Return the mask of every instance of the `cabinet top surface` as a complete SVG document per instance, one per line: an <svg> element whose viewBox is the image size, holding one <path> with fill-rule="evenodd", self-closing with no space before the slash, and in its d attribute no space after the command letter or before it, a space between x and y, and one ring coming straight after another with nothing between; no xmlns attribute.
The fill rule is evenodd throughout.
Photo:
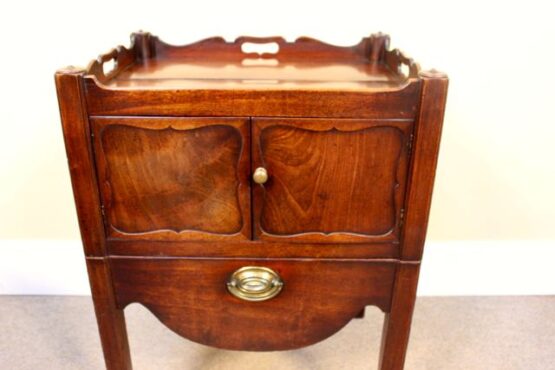
<svg viewBox="0 0 555 370"><path fill-rule="evenodd" d="M291 43L280 37L255 38L243 36L230 43L218 37L183 46L169 45L148 33L132 34L131 48L119 47L91 62L86 72L86 76L94 79L97 84L106 89L141 90L205 90L333 90L376 91L402 88L412 79L418 78L419 66L399 51L388 49L389 37L381 34L362 39L357 45L347 47L330 45L310 38L300 38ZM115 61L114 68L109 71L107 66L111 60Z"/></svg>
<svg viewBox="0 0 555 370"><path fill-rule="evenodd" d="M146 63L133 65L108 82L107 86L115 88L168 89L276 89L302 89L306 88L321 89L333 88L342 89L359 89L398 86L404 84L404 78L392 72L387 65L374 63L352 62L323 62L315 61L283 62L276 59L245 59L241 61L211 60L174 58L172 59L153 60Z"/></svg>

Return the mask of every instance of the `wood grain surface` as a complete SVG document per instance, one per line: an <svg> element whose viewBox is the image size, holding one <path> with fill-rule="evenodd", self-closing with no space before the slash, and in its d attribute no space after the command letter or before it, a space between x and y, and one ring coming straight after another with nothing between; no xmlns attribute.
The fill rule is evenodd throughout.
<svg viewBox="0 0 555 370"><path fill-rule="evenodd" d="M265 89L254 89L251 84L235 87L220 83L211 88L191 86L187 88L173 86L166 79L162 84L142 90L138 88L130 89L114 88L100 84L95 77L85 77L85 85L87 92L87 109L90 115L173 116L252 116L315 117L372 118L403 118L414 119L418 109L420 89L420 80L411 80L393 86L371 85L366 88L360 86L348 91L339 87L334 88L322 86L309 90L302 84L291 89L276 83Z"/></svg>
<svg viewBox="0 0 555 370"><path fill-rule="evenodd" d="M411 121L296 119L253 119L253 168L265 167L269 174L269 182L254 187L255 231L257 237L266 240L279 238L300 241L358 242L367 241L396 241L398 233L406 178L408 147L410 141Z"/></svg>
<svg viewBox="0 0 555 370"><path fill-rule="evenodd" d="M146 118L142 119L114 118L107 119L95 118L93 122L95 129L97 161L103 188L102 192L109 234L125 238L140 235L144 238L178 239L189 238L248 237L250 232L249 187L246 181L250 164L248 126L248 119L180 119Z"/></svg>
<svg viewBox="0 0 555 370"><path fill-rule="evenodd" d="M101 339L102 348L105 356L107 370L132 370L131 358L123 309L117 307L116 298L112 283L112 276L109 264L107 260L103 258L93 257L88 257L86 261L97 322Z"/></svg>
<svg viewBox="0 0 555 370"><path fill-rule="evenodd" d="M113 238L109 238L106 243L108 254L120 256L155 256L178 257L248 257L253 258L263 256L267 258L320 258L324 259L343 258L359 258L363 259L376 258L395 259L399 258L399 243L392 242L352 243L327 243L315 242L311 243L291 242L286 238L271 241L259 240L239 240L226 242L202 240L198 241L184 240L149 240Z"/></svg>
<svg viewBox="0 0 555 370"><path fill-rule="evenodd" d="M84 251L87 256L102 256L106 254L105 247L105 238L101 208L101 203L94 161L92 145L90 138L90 125L85 104L86 94L84 90L84 70L70 67L56 71L55 80L65 145L75 204L79 223L79 227Z"/></svg>
<svg viewBox="0 0 555 370"><path fill-rule="evenodd" d="M133 302L138 302L146 306L167 326L179 334L193 341L221 348L262 351L291 349L309 345L330 336L345 325L367 305L375 305L388 312L390 302L389 295L392 287L396 263L384 261L344 260L325 261L305 259L285 259L279 260L257 259L212 259L138 258L112 257L110 261L113 272L113 279L120 309ZM226 281L234 271L245 266L261 266L271 268L280 275L284 283L283 291L271 300L260 302L248 302L232 296L227 290Z"/></svg>
<svg viewBox="0 0 555 370"><path fill-rule="evenodd" d="M406 220L401 250L402 259L407 260L420 261L422 257L427 230L440 143L449 80L445 74L437 71L421 72L422 82L422 98L420 110L415 128L415 140L411 166L410 184L407 190L407 205Z"/></svg>
<svg viewBox="0 0 555 370"><path fill-rule="evenodd" d="M87 69L65 68L55 74L69 168L107 369L132 369L122 309L133 301L147 306L168 328L193 341L222 348L254 351L290 349L310 345L333 334L370 304L386 312L380 370L401 370L404 364L429 213L448 83L446 75L435 71L420 72L419 65L398 50L389 49L389 36L377 33L352 46L335 46L304 37L291 42L281 37L240 37L230 42L218 37L183 46L169 45L146 31L133 34L130 48L119 46L91 61ZM232 272L250 264L277 270L286 284L279 295L265 302L246 302L227 293L226 282ZM251 178L256 167L266 167L270 179L264 184L255 184ZM246 51L247 44L277 46L275 52ZM115 68L106 71L106 67L113 60Z"/></svg>

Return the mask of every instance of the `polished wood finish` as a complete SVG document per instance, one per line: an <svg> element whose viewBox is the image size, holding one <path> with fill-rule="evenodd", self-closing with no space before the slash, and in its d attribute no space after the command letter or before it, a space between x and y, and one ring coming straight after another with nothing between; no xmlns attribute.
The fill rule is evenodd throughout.
<svg viewBox="0 0 555 370"><path fill-rule="evenodd" d="M230 44L218 37L183 46L172 46L145 32L131 36L135 43L131 50L121 46L101 56L88 67L90 72L85 78L88 113L94 115L247 116L386 118L415 118L419 104L420 82L418 78L418 65L397 50L384 50L386 42L376 42L388 38L382 35L364 39L357 45L350 47L337 47L307 38L301 38L290 44L279 38L263 38L241 37ZM280 48L277 54L264 54L242 53L241 48L245 42L258 43L276 42ZM117 60L116 69L107 76L102 70L102 63L111 59ZM382 59L369 63L368 56L373 49ZM407 76L398 72L403 65L410 71ZM129 55L135 51L136 63L129 63Z"/></svg>
<svg viewBox="0 0 555 370"><path fill-rule="evenodd" d="M84 251L87 256L105 256L105 236L103 230L103 221L101 215L101 205L98 192L98 187L90 138L90 127L84 100L83 81L84 71L79 69L70 67L56 72L55 79L65 144L79 224Z"/></svg>
<svg viewBox="0 0 555 370"><path fill-rule="evenodd" d="M98 85L93 77L85 77L85 83L87 91L87 107L89 114L112 116L124 115L147 116L158 115L181 116L260 116L307 117L379 118L406 118L413 119L416 115L419 102L420 80L411 81L397 89L378 88L367 92L361 91L346 92L342 91L303 90L303 86L296 86L297 90L281 89L279 85L267 90L253 89L223 89L217 83L214 89L196 89L194 84L190 89L154 88L141 90L127 89L115 89Z"/></svg>
<svg viewBox="0 0 555 370"><path fill-rule="evenodd" d="M414 152L412 158L410 185L407 192L406 226L404 231L401 258L408 260L421 260L423 252L436 169L447 94L448 80L445 74L434 71L421 73L421 77L423 81L420 110L415 131L415 137Z"/></svg>
<svg viewBox="0 0 555 370"><path fill-rule="evenodd" d="M407 65L409 76L416 77L418 73L418 65L397 50L389 51L387 47L389 40L388 36L378 34L362 40L356 45L349 47L339 47L323 43L317 40L305 37L289 42L280 37L255 38L251 37L240 37L230 43L221 38L210 38L187 46L175 46L165 43L156 37L148 34L134 35L136 43L138 58L143 62L124 69L114 78L106 82L112 88L152 88L187 83L186 79L193 79L195 86L220 87L225 82L224 87L238 87L242 85L250 89L266 89L279 83L279 90L298 87L320 89L325 86L359 89L364 88L376 90L377 87L397 87L403 84L405 78L398 73L399 64ZM242 51L242 46L247 43L260 44L274 43L280 50L276 53L246 53ZM126 48L120 47L122 55L126 55ZM101 58L113 57L112 53ZM178 85L185 88L192 85Z"/></svg>
<svg viewBox="0 0 555 370"><path fill-rule="evenodd" d="M276 350L297 348L317 342L333 334L353 318L362 316L365 305L377 305L385 314L379 369L402 370L405 359L428 218L448 83L446 76L436 71L422 72L415 62L396 49L389 50L389 36L377 33L350 47L339 47L304 37L290 43L280 37L259 38L241 37L231 42L217 37L182 46L169 45L147 32L133 33L131 48L120 46L96 58L85 70L68 68L55 75L71 178L107 369L132 369L122 309L133 301L145 305L168 327L184 337L201 343L227 349ZM233 271L252 265L274 269L285 284L278 295L264 302L247 302L229 294L226 284ZM257 167L263 167L269 175L267 181L251 178ZM113 70L105 69L110 61L115 61Z"/></svg>
<svg viewBox="0 0 555 370"><path fill-rule="evenodd" d="M177 46L167 44L155 36L148 34L153 52L157 59L168 59L219 60L233 60L240 61L253 58L274 59L281 61L295 61L299 62L314 61L342 61L346 63L364 62L368 60L367 55L372 46L370 38L364 38L356 45L344 47L331 45L308 37L301 37L292 42L288 42L282 37L277 36L271 37L260 37L242 36L229 43L224 38L216 37L205 39L189 45ZM273 43L277 44L279 48L278 52L246 52L242 50L245 43L264 44Z"/></svg>
<svg viewBox="0 0 555 370"><path fill-rule="evenodd" d="M122 308L117 307L116 297L113 287L111 269L108 262L105 258L87 257L87 268L91 285L91 289L97 321L101 338L102 347L106 360L106 365L108 370L131 370L131 359L125 323L124 313Z"/></svg>
<svg viewBox="0 0 555 370"><path fill-rule="evenodd" d="M416 263L399 263L398 265L392 292L390 309L385 315L381 347L381 352L379 369L403 369L408 345L411 323L415 302L420 264Z"/></svg>
<svg viewBox="0 0 555 370"><path fill-rule="evenodd" d="M264 240L286 239L290 241L354 242L397 241L405 186L412 121L396 120L351 120L255 118L253 122L253 168L262 167L267 169L270 176L266 184L253 186L255 236Z"/></svg>
<svg viewBox="0 0 555 370"><path fill-rule="evenodd" d="M250 221L250 157L249 122L245 119L221 118L208 119L202 118L108 118L96 117L92 119L97 164L107 225L107 233L110 237L164 240L195 239L249 239L251 230Z"/></svg>
<svg viewBox="0 0 555 370"><path fill-rule="evenodd" d="M309 243L291 242L286 238L269 242L262 240L252 240L247 243L240 241L227 241L223 243L216 241L197 241L181 240L177 241L159 240L117 239L111 238L106 241L109 255L185 257L256 257L263 256L267 258L317 258L321 259L346 258L360 258L369 259L374 258L395 259L399 257L399 243L388 242L358 243L333 243L327 242Z"/></svg>
<svg viewBox="0 0 555 370"><path fill-rule="evenodd" d="M114 276L114 285L118 299L118 307L122 308L133 301L142 303L173 331L196 342L227 349L259 351L293 349L312 344L328 337L345 325L367 305L375 305L385 311L389 311L389 294L392 288L396 263L386 261L282 259L228 259L138 258L112 257L110 261ZM225 283L233 272L243 266L262 266L270 268L280 275L284 283L282 291L275 297L267 301L249 302L236 298L228 293Z"/></svg>

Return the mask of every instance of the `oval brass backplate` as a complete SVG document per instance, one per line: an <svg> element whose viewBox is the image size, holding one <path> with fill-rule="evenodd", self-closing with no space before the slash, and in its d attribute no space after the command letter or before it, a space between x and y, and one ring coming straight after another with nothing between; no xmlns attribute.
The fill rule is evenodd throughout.
<svg viewBox="0 0 555 370"><path fill-rule="evenodd" d="M279 275L271 269L265 267L253 266L245 266L235 271L230 277L227 283L227 287L230 293L238 298L249 301L264 301L272 298L279 294L283 287L283 283Z"/></svg>

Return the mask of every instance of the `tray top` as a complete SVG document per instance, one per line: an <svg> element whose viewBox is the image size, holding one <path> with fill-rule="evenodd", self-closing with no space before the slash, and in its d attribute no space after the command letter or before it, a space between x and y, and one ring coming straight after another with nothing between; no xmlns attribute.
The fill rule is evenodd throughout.
<svg viewBox="0 0 555 370"><path fill-rule="evenodd" d="M211 38L193 44L182 46L169 45L148 33L134 33L132 37L132 46L128 49L120 46L89 64L87 75L95 79L98 84L106 89L139 90L213 89L224 90L232 89L247 90L267 89L274 90L380 90L395 89L406 85L410 79L417 78L419 66L397 50L388 50L389 37L381 34L365 38L359 44L349 47L343 47L326 44L310 38L300 38L293 42L288 42L280 37L257 38L241 37L232 42L227 42L221 38ZM104 63L115 60L113 71L105 72Z"/></svg>
<svg viewBox="0 0 555 370"><path fill-rule="evenodd" d="M121 88L162 89L210 89L214 88L223 89L243 88L248 89L301 88L339 88L343 89L373 87L383 87L402 84L405 79L394 73L386 65L361 63L324 63L320 62L292 63L281 63L274 59L246 59L242 62L236 63L229 63L213 61L196 61L173 59L157 60L144 64L133 65L108 82L108 87Z"/></svg>

